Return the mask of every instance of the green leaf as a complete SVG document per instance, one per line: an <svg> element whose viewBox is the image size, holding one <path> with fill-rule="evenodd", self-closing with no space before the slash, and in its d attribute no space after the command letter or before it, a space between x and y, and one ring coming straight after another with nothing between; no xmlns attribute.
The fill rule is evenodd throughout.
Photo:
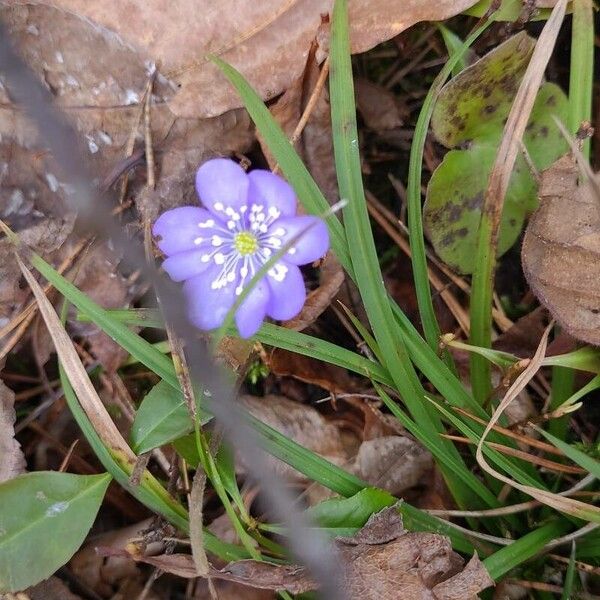
<svg viewBox="0 0 600 600"><path fill-rule="evenodd" d="M183 396L180 390L162 380L146 395L137 411L131 430L131 440L132 448L138 455L171 442L194 428ZM200 418L203 425L211 419L205 414Z"/></svg>
<svg viewBox="0 0 600 600"><path fill-rule="evenodd" d="M68 561L83 543L94 521L111 478L108 474L84 476L57 472L37 472L26 474L0 484L0 593L20 591L47 578Z"/></svg>
<svg viewBox="0 0 600 600"><path fill-rule="evenodd" d="M437 139L449 149L469 142L475 139L488 137L497 138L502 135L503 121L508 113L535 46L535 40L522 31L495 48L446 84L438 97L431 120L432 129Z"/></svg>
<svg viewBox="0 0 600 600"><path fill-rule="evenodd" d="M372 514L398 502L398 499L387 492L376 488L366 488L348 498L333 498L322 502L306 510L307 517L322 527L333 528L344 527L359 528L363 526Z"/></svg>
<svg viewBox="0 0 600 600"><path fill-rule="evenodd" d="M468 149L456 149L449 152L430 179L424 210L424 223L431 241L439 256L455 270L465 273L473 273L476 261L480 221L484 195L508 114L515 94L525 70L535 43L526 34L520 33L496 48L452 80L442 90L432 117L432 128L439 141L450 148L468 145ZM567 151L567 146L553 120L554 114L562 118L567 114L568 103L565 94L555 84L545 84L540 88L524 138L524 143L533 164L538 171L546 168ZM519 237L526 217L537 207L537 188L529 165L521 155L515 166L504 204L498 247L498 256L506 252Z"/></svg>

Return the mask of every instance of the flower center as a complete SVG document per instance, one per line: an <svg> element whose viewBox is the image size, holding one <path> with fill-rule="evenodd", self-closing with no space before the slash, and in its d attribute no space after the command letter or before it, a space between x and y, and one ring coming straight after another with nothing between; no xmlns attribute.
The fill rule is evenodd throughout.
<svg viewBox="0 0 600 600"><path fill-rule="evenodd" d="M256 237L251 233L247 231L243 231L238 233L234 236L234 246L236 250L240 255L244 256L254 254L258 248L258 242Z"/></svg>

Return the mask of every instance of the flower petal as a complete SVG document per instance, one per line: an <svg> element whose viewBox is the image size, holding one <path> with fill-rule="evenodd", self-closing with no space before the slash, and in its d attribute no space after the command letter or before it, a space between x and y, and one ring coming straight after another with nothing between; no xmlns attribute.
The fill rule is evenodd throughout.
<svg viewBox="0 0 600 600"><path fill-rule="evenodd" d="M193 324L204 330L212 330L222 325L226 315L235 302L235 289L237 285L237 279L218 289L213 289L212 285L221 271L221 266L211 263L209 267L201 274L187 280L183 287L187 300L189 317Z"/></svg>
<svg viewBox="0 0 600 600"><path fill-rule="evenodd" d="M218 232L212 227L216 224L212 214L203 208L190 206L184 206L164 212L155 222L153 228L153 235L161 238L157 243L158 247L168 256L197 248L202 239L210 237Z"/></svg>
<svg viewBox="0 0 600 600"><path fill-rule="evenodd" d="M301 271L296 265L279 262L288 269L283 279L279 280L270 275L266 277L270 290L270 300L267 309L267 314L272 318L278 320L287 320L296 316L301 311L306 299L306 292L304 280Z"/></svg>
<svg viewBox="0 0 600 600"><path fill-rule="evenodd" d="M302 265L310 263L324 256L329 247L329 236L327 227L324 221L316 216L308 215L304 216L292 217L278 219L270 228L269 232L281 239L283 246L300 233L304 232L284 256L286 262L297 265Z"/></svg>
<svg viewBox="0 0 600 600"><path fill-rule="evenodd" d="M178 282L189 279L204 272L211 265L210 248L200 248L184 252L180 252L167 258L162 264L162 266L172 280Z"/></svg>
<svg viewBox="0 0 600 600"><path fill-rule="evenodd" d="M267 214L270 208L277 210L281 216L290 217L296 215L296 196L292 187L282 178L267 170L254 170L247 175L250 183L247 199L249 205L256 204L265 206Z"/></svg>
<svg viewBox="0 0 600 600"><path fill-rule="evenodd" d="M236 312L235 317L235 321L239 333L242 338L249 338L257 332L261 325L266 315L267 306L269 302L270 290L264 279L255 285Z"/></svg>
<svg viewBox="0 0 600 600"><path fill-rule="evenodd" d="M246 172L236 163L232 159L219 158L208 161L201 165L196 174L196 189L200 199L207 209L224 222L228 220L229 216L226 212L228 208L239 214L242 207L246 205L249 182Z"/></svg>

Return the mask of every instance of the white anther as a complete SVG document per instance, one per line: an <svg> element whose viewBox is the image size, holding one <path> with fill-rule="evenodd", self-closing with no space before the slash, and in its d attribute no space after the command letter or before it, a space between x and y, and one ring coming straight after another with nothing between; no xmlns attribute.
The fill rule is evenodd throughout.
<svg viewBox="0 0 600 600"><path fill-rule="evenodd" d="M284 235L285 235L286 231L284 228L280 227L278 227L272 234L280 237Z"/></svg>
<svg viewBox="0 0 600 600"><path fill-rule="evenodd" d="M221 237L217 235L213 235L212 238L212 244L213 246L218 247L222 245L223 241Z"/></svg>
<svg viewBox="0 0 600 600"><path fill-rule="evenodd" d="M198 237L194 239L194 244L197 245L201 244L203 240L203 238L202 237Z"/></svg>
<svg viewBox="0 0 600 600"><path fill-rule="evenodd" d="M224 210L224 206L223 203L219 202L217 202L213 204L213 208L217 211L221 212Z"/></svg>
<svg viewBox="0 0 600 600"><path fill-rule="evenodd" d="M270 206L268 211L269 215L274 218L278 218L281 214L281 210L280 212L276 207L272 206Z"/></svg>
<svg viewBox="0 0 600 600"><path fill-rule="evenodd" d="M215 264L219 265L223 264L225 260L225 256L221 253L220 252L215 254L214 259Z"/></svg>
<svg viewBox="0 0 600 600"><path fill-rule="evenodd" d="M208 219L207 221L198 223L198 227L203 228L207 228L212 227L215 225L215 221L212 219Z"/></svg>

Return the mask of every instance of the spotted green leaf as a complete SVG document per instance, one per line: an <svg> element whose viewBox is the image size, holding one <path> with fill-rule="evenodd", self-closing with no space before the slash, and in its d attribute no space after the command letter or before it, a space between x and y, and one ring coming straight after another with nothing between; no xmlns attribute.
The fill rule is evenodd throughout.
<svg viewBox="0 0 600 600"><path fill-rule="evenodd" d="M465 273L473 272L477 255L478 231L484 194L511 105L536 42L523 32L514 36L458 75L442 89L432 117L432 129L437 139L451 150L433 174L428 186L423 218L426 231L438 255L455 270ZM525 220L537 207L537 188L532 169L539 171L548 167L568 149L553 119L554 115L564 118L567 111L567 98L557 85L546 83L540 89L524 137L528 159L518 156L505 201L497 253L502 256L515 242L521 233Z"/></svg>

